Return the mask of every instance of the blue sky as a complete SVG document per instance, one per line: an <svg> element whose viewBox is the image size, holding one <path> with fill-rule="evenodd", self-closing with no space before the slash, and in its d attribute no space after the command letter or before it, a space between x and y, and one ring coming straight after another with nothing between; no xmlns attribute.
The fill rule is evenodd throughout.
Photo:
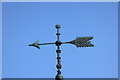
<svg viewBox="0 0 120 80"><path fill-rule="evenodd" d="M55 51L57 46L53 45L41 46L40 50L33 47L28 46L28 44L30 44L36 41L36 40L40 40L40 43L49 42L55 42L56 40L56 32L55 25L57 24L61 24L61 30L60 28L61 36L60 34L61 40L62 41L70 41L74 39L79 36L92 36L95 38L91 41L95 46L96 47L90 48L78 48L75 46L70 44L68 45L62 45L61 48L62 52L61 54L62 60L62 64L63 66L61 70L64 77L65 78L117 78L118 76L118 40L118 24L117 20L118 16L118 7L117 2L104 2L106 3L98 2L99 3L91 2L78 2L80 3L72 2L74 3L66 2L62 3L48 2L45 3L41 2L36 3L32 2L29 3L25 2L21 3L13 2L15 3L10 3L4 2L3 5L3 61L2 65L3 69L3 78L54 78L57 73L56 72L57 70L55 66L56 66L57 59L56 61L56 55Z"/></svg>
<svg viewBox="0 0 120 80"><path fill-rule="evenodd" d="M0 21L0 45L1 43L0 48L0 79L2 76L2 3L0 1L0 18L1 16Z"/></svg>

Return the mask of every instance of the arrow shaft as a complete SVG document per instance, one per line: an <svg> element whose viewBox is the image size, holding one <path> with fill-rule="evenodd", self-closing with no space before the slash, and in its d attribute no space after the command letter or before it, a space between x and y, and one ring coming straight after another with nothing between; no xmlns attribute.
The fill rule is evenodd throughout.
<svg viewBox="0 0 120 80"><path fill-rule="evenodd" d="M45 45L56 44L54 43L42 43L40 44L37 45ZM62 44L69 44L71 42L62 42Z"/></svg>
<svg viewBox="0 0 120 80"><path fill-rule="evenodd" d="M42 43L40 44L37 45L45 45L56 44L54 43Z"/></svg>
<svg viewBox="0 0 120 80"><path fill-rule="evenodd" d="M62 44L67 44L71 42L69 42L62 42Z"/></svg>

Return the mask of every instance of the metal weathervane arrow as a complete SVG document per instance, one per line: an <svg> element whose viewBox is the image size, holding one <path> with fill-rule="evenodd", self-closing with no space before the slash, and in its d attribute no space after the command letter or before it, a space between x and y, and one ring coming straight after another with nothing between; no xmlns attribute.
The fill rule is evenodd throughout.
<svg viewBox="0 0 120 80"><path fill-rule="evenodd" d="M58 65L57 63L56 67L58 70L57 69L57 74L55 78L55 80L63 80L63 75L62 77L61 73L60 69L62 68L61 61L60 52L61 54L60 45L63 44L72 44L76 46L77 47L94 47L93 43L92 45L91 43L90 39L91 40L94 38L90 36L91 37L78 37L74 40L67 42L61 42L60 40L60 36L59 38L60 34L59 30L61 26L58 24L55 26L57 30L56 36L57 34L57 41L53 43L43 43L39 44L39 40L34 43L29 45L29 46L33 46L39 49L40 49L39 45L44 45L55 44L57 47L56 54L57 52L57 59Z"/></svg>

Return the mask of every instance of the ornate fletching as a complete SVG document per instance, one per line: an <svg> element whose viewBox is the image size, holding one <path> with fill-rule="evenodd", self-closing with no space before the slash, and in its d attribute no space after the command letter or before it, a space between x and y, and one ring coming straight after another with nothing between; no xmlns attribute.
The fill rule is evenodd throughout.
<svg viewBox="0 0 120 80"><path fill-rule="evenodd" d="M75 45L77 46L75 47L93 47L95 45L91 44L91 41L88 41L94 38L92 37L77 37L76 39L69 42L67 42Z"/></svg>

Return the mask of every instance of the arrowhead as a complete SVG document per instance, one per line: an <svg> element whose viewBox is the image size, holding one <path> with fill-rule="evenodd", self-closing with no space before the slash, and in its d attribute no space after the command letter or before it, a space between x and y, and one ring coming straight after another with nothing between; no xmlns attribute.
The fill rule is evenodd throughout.
<svg viewBox="0 0 120 80"><path fill-rule="evenodd" d="M40 49L38 42L39 44L39 40L34 43L29 45L29 46L33 46L39 49Z"/></svg>

